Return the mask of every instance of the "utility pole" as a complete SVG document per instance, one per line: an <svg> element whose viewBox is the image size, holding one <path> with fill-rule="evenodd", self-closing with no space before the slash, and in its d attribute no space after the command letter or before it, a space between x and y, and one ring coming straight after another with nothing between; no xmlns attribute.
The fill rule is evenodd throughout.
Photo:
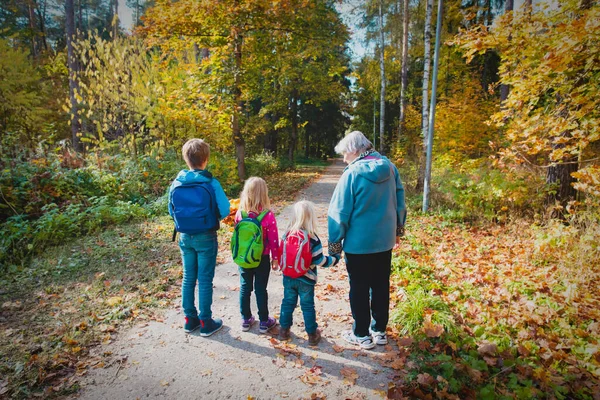
<svg viewBox="0 0 600 400"><path fill-rule="evenodd" d="M438 0L438 5L436 29L436 38L434 56L434 62L432 82L432 88L430 108L428 130L426 161L426 167L424 185L423 208L422 207L423 212L427 212L429 204L431 174L433 138L435 117L436 99L436 93L438 77L439 53L441 37L442 17L442 0Z"/></svg>

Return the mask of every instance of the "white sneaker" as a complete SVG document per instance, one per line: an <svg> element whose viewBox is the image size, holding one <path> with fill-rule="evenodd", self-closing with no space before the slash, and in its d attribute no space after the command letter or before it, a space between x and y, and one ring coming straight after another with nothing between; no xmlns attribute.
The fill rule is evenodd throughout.
<svg viewBox="0 0 600 400"><path fill-rule="evenodd" d="M369 331L372 336L374 343L378 345L387 345L388 343L387 337L385 332L381 332L373 330L374 329L369 328Z"/></svg>
<svg viewBox="0 0 600 400"><path fill-rule="evenodd" d="M358 337L351 330L347 330L342 332L342 338L349 343L360 346L361 349L367 350L372 349L376 346L371 337L372 336Z"/></svg>

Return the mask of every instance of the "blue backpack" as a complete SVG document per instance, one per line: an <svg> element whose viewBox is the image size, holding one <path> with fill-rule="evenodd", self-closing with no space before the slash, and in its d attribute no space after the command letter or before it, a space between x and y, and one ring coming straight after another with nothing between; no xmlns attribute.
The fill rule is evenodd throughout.
<svg viewBox="0 0 600 400"><path fill-rule="evenodd" d="M171 193L170 204L172 210L176 233L196 234L204 232L218 230L219 226L219 215L216 200L216 194L210 182L198 182L187 184L183 184L176 181L173 189Z"/></svg>

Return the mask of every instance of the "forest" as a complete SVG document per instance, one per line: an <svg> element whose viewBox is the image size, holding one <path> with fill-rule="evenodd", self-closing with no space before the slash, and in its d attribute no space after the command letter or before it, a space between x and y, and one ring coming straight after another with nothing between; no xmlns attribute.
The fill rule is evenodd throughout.
<svg viewBox="0 0 600 400"><path fill-rule="evenodd" d="M407 233L393 259L392 326L405 361L383 398L598 398L600 379L600 2L591 0L127 0L5 0L0 5L0 331L0 398L62 397L79 391L77 379L90 364L90 348L111 342L120 328L141 317L150 318L176 298L182 271L168 239L173 226L167 212L167 187L184 164L180 148L190 138L199 137L211 144L209 170L218 177L229 199L236 199L249 176L265 177L273 202L283 208L336 157L334 147L347 131L360 130L397 166L404 184L408 209ZM132 276L141 277L143 284L124 277L122 270L106 262L128 251ZM63 302L74 308L49 325L47 311ZM231 235L231 227L223 227L225 240ZM160 256L150 260L150 247ZM101 299L85 305L83 299Z"/></svg>

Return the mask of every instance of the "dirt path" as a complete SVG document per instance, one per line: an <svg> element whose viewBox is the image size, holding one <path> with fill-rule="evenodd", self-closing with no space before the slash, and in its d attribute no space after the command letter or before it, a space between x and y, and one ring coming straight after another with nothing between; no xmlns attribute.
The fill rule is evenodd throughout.
<svg viewBox="0 0 600 400"><path fill-rule="evenodd" d="M91 370L82 383L82 389L78 397L85 399L141 399L145 398L192 399L249 399L310 398L347 399L380 398L385 396L388 383L393 378L394 370L383 365L393 361L392 346L378 346L374 351L360 351L346 344L340 337L340 331L350 328L351 318L348 300L348 282L344 266L319 271L320 280L316 292L317 321L324 337L318 347L308 347L299 306L295 312L291 344L281 344L270 335L260 335L256 324L250 332L241 332L239 309L239 278L236 265L232 263L218 265L214 285L213 315L223 319L225 327L219 332L208 338L200 337L197 332L186 336L182 328L183 316L178 308L166 312L163 322L144 323L121 335L116 342L101 349L102 353L111 351L114 363L106 368ZM339 161L326 169L321 178L300 194L298 198L312 200L317 206L320 238L327 244L326 215L329 201L343 168L343 164ZM268 286L270 314L278 317L283 291L281 273L272 273ZM277 217L280 233L288 226L290 210L288 206ZM253 295L252 308L256 312ZM276 338L277 329L273 333Z"/></svg>

